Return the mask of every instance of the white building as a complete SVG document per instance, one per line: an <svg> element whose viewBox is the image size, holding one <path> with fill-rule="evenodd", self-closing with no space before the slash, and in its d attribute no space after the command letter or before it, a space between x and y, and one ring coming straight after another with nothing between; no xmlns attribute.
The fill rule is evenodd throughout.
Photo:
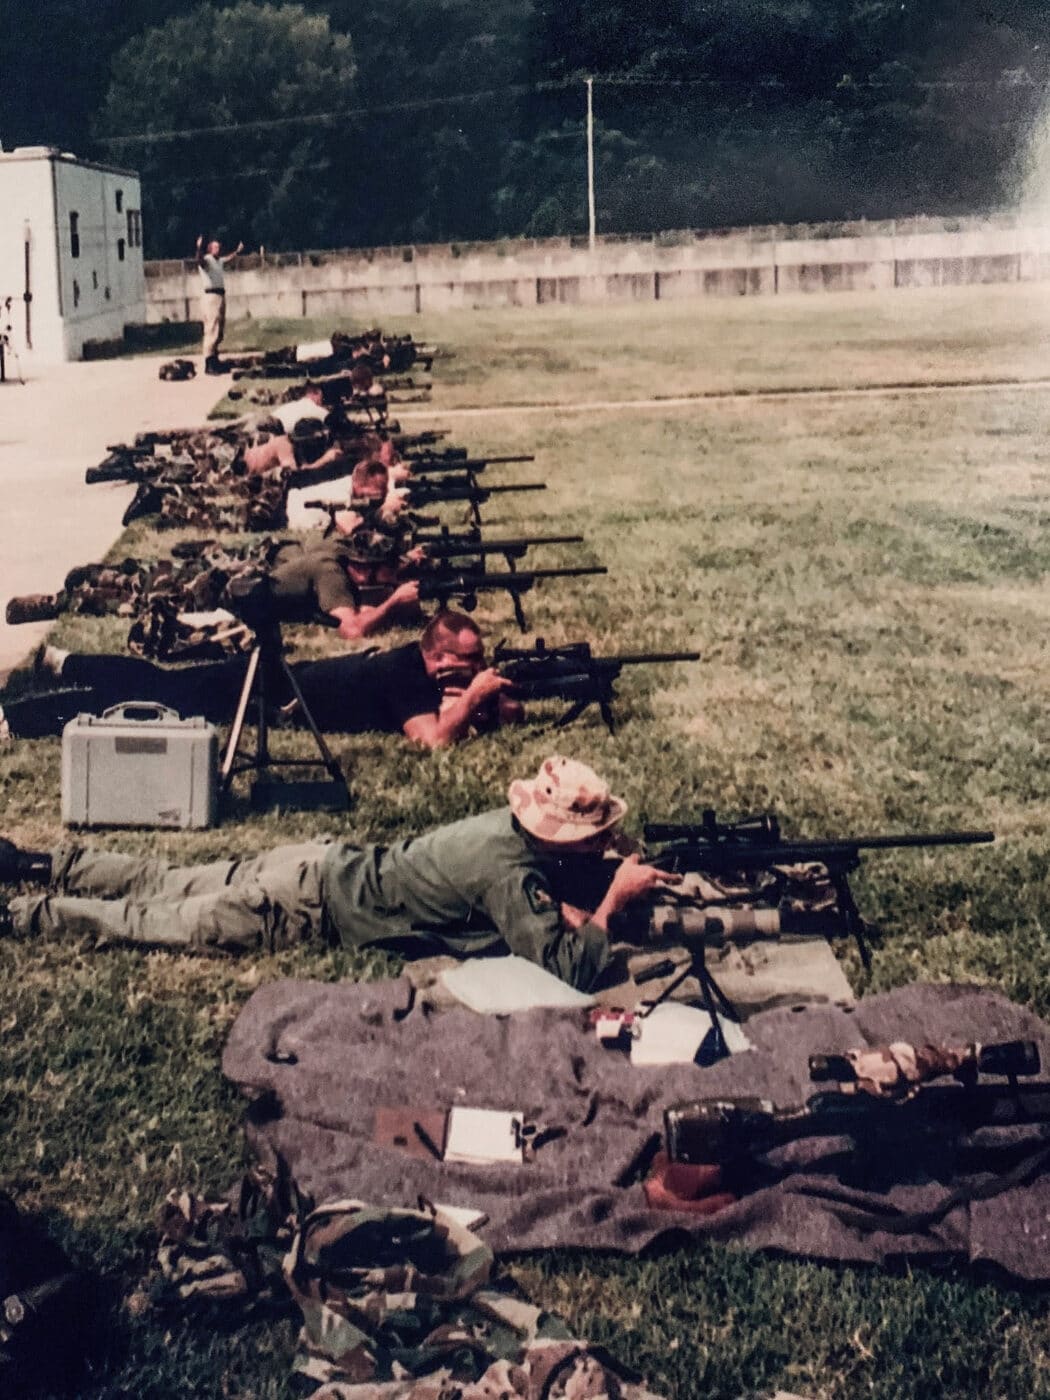
<svg viewBox="0 0 1050 1400"><path fill-rule="evenodd" d="M145 321L145 307L140 182L135 173L81 160L51 147L24 147L0 154L0 332L10 326L8 343L25 367L81 358L85 342L119 340L126 323Z"/></svg>

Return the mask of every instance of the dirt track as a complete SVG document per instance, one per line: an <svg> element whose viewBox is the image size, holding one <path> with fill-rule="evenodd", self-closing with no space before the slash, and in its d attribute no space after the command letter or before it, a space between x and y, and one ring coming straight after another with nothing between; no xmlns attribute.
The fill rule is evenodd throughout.
<svg viewBox="0 0 1050 1400"><path fill-rule="evenodd" d="M996 379L957 381L908 381L847 387L817 386L701 392L680 396L661 396L624 400L601 400L512 404L478 407L400 411L397 416L403 421L497 416L510 413L519 414L565 412L651 411L662 408L699 406L717 402L736 403L794 400L802 398L847 398L955 393L980 393L1009 389L1027 391L1050 389L1050 378L1026 379Z"/></svg>

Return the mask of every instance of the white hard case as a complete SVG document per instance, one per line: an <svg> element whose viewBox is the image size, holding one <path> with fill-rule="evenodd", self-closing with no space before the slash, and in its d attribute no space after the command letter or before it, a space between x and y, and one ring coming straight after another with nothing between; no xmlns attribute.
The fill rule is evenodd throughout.
<svg viewBox="0 0 1050 1400"><path fill-rule="evenodd" d="M207 828L216 823L218 802L218 738L216 728L201 717L181 718L175 711L154 703L126 702L96 716L81 714L64 726L62 746L61 809L64 824L87 826L134 826L168 828Z"/></svg>

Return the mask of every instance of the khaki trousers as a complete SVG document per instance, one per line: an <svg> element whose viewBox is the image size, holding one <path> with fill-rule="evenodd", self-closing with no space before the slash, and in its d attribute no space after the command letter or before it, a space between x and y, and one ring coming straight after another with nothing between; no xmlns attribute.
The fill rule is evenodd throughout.
<svg viewBox="0 0 1050 1400"><path fill-rule="evenodd" d="M206 360L216 356L223 337L225 326L225 295L208 292L203 292L201 296L201 313L203 324L203 343L202 352Z"/></svg>

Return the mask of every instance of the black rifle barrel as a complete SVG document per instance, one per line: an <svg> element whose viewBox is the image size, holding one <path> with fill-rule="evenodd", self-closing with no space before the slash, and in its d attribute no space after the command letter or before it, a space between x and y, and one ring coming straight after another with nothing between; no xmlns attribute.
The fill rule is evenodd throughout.
<svg viewBox="0 0 1050 1400"><path fill-rule="evenodd" d="M453 457L445 458L440 456L411 458L406 461L413 474L437 473L449 471L483 471L487 466L531 462L535 460L534 454L510 455L472 458L468 457L457 458Z"/></svg>
<svg viewBox="0 0 1050 1400"><path fill-rule="evenodd" d="M503 667L506 675L513 680L525 682L539 677L594 677L615 676L624 664L658 664L700 660L700 653L669 653L626 656L596 656L585 650L569 647L538 651L529 651L507 648L500 644L492 655L494 664Z"/></svg>
<svg viewBox="0 0 1050 1400"><path fill-rule="evenodd" d="M818 839L793 838L760 842L733 839L732 834L712 841L702 827L688 824L650 823L645 825L645 840L652 842L673 842L695 847L705 854L729 854L746 857L748 864L760 863L763 858L772 858L775 864L786 863L785 858L795 852L804 853L791 858L806 860L805 851L815 855L849 850L911 848L989 843L995 841L995 833L987 830L966 830L930 833L915 833Z"/></svg>
<svg viewBox="0 0 1050 1400"><path fill-rule="evenodd" d="M434 596L444 592L471 592L477 590L506 589L512 591L525 591L536 582L547 578L604 575L609 571L603 566L586 566L510 572L463 571L425 576L420 579L420 592L423 597Z"/></svg>
<svg viewBox="0 0 1050 1400"><path fill-rule="evenodd" d="M590 657L592 663L613 663L617 665L642 665L700 661L701 653L695 651L684 652L648 653L621 655L616 655L608 657ZM538 653L541 658L543 653Z"/></svg>
<svg viewBox="0 0 1050 1400"><path fill-rule="evenodd" d="M415 542L422 547L429 556L437 557L467 554L486 554L522 551L534 546L554 544L574 544L583 542L585 537L578 535L556 535L497 539L484 539L479 536L464 535L417 536Z"/></svg>
<svg viewBox="0 0 1050 1400"><path fill-rule="evenodd" d="M489 495L533 491L543 491L547 489L547 483L516 483L491 486L481 486L468 479L463 481L444 481L433 483L422 481L409 484L409 499L436 500L477 499L483 502Z"/></svg>

